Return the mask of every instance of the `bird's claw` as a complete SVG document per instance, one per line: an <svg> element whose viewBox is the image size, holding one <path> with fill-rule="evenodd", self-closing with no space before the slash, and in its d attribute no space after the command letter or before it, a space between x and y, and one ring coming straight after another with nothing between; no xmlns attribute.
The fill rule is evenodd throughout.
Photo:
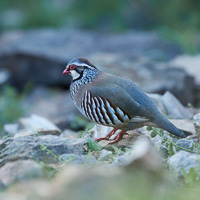
<svg viewBox="0 0 200 200"><path fill-rule="evenodd" d="M109 143L107 144L111 145L120 141L123 137L123 135L128 134L126 131L123 130L121 131L114 137L113 141L112 141ZM111 132L104 137L96 138L95 141L100 142L98 141L105 140L109 140L109 138L117 131L113 130Z"/></svg>

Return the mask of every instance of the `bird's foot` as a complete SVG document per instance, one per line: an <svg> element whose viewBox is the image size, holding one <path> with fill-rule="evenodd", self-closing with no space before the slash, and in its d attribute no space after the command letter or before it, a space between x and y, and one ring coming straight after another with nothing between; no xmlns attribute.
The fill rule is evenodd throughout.
<svg viewBox="0 0 200 200"><path fill-rule="evenodd" d="M116 128L112 129L105 137L96 138L95 141L98 141L96 142L103 140L108 140L111 136L115 134L115 132L119 129L114 129Z"/></svg>
<svg viewBox="0 0 200 200"><path fill-rule="evenodd" d="M121 140L125 134L127 134L125 130L123 130L119 132L118 135L115 136L112 142L109 143L110 145L115 143Z"/></svg>

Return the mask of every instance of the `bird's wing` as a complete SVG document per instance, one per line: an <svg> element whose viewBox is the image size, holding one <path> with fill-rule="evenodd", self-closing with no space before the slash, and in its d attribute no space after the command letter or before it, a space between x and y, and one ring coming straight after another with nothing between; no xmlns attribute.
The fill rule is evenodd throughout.
<svg viewBox="0 0 200 200"><path fill-rule="evenodd" d="M107 84L109 85L100 86L96 86L89 88L88 89L88 90L91 94L92 98L100 98L109 102L112 106L113 107L118 108L124 112L129 118L130 119L135 120L132 122L142 122L151 120L152 117L151 110L140 104L133 99L123 88L118 85L114 84Z"/></svg>

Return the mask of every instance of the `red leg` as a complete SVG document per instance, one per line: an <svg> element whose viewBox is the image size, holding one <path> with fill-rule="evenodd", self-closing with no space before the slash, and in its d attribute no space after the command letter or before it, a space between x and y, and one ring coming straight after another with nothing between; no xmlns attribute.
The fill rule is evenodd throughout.
<svg viewBox="0 0 200 200"><path fill-rule="evenodd" d="M121 140L124 134L126 134L126 132L127 131L123 130L119 132L117 136L115 136L114 140L108 144L113 144Z"/></svg>
<svg viewBox="0 0 200 200"><path fill-rule="evenodd" d="M108 134L104 137L97 138L95 139L97 142L103 140L108 140L114 133L115 135L115 133L118 129L113 128Z"/></svg>

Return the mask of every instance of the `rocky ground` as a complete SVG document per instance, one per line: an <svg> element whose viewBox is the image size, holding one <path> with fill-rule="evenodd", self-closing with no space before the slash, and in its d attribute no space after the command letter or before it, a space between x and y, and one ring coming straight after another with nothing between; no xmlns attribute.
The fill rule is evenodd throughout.
<svg viewBox="0 0 200 200"><path fill-rule="evenodd" d="M200 82L198 64L200 60L199 56L191 56L181 55L181 49L163 40L155 33L145 33L131 32L119 35L100 35L95 33L80 31L52 30L23 31L6 33L0 37L0 83L1 87L9 82L14 84L20 88L30 80L36 85L22 100L24 115L13 123L4 125L3 135L0 140L0 199L6 200L13 199L67 199L132 199L153 199L182 198L191 199L192 193L185 191L181 184L183 179L189 183L191 178L198 182L200 177L200 147L199 143L200 127L200 110L191 105L197 105ZM94 64L98 64L101 69L131 79L147 93L162 113L168 117L177 127L189 136L184 139L179 139L162 130L148 127L141 128L136 131L129 131L120 142L110 146L109 141L94 142L94 138L104 136L111 128L92 124L80 116L73 104L68 90L58 89L54 86L69 87L70 79L64 79L61 75L62 70L69 59L80 54L90 59ZM180 191L181 196L177 196L176 191ZM190 102L190 107L186 106Z"/></svg>

